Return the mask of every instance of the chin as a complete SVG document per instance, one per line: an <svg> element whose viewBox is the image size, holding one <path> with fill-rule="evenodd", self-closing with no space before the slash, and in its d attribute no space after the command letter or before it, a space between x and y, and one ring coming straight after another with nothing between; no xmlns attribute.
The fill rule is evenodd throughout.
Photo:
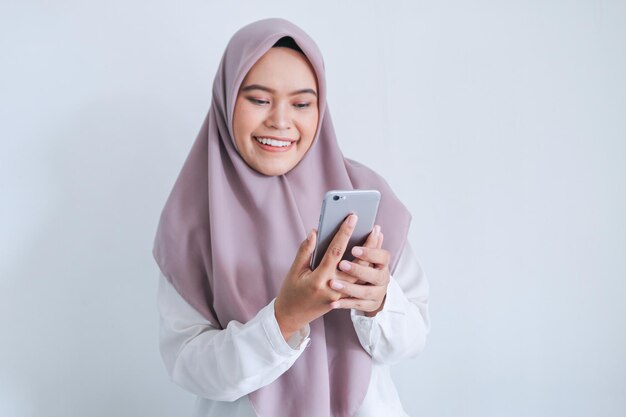
<svg viewBox="0 0 626 417"><path fill-rule="evenodd" d="M258 171L261 173L267 176L279 176L289 172L289 169L278 170L274 169L275 170L266 170Z"/></svg>
<svg viewBox="0 0 626 417"><path fill-rule="evenodd" d="M282 175L290 171L293 167L294 166L286 166L288 165L283 166L279 166L273 165L275 166L269 166L255 167L255 170L267 176L277 176Z"/></svg>

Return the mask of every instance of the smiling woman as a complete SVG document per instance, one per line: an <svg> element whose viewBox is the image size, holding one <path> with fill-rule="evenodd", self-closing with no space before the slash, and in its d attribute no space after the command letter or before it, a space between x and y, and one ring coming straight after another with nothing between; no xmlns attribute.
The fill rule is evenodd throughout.
<svg viewBox="0 0 626 417"><path fill-rule="evenodd" d="M244 79L238 94L233 115L233 130L236 146L241 156L250 167L266 175L281 175L291 170L302 158L312 144L318 122L319 114L317 103L317 86L315 74L304 54L288 47L273 47L255 63Z"/></svg>
<svg viewBox="0 0 626 417"><path fill-rule="evenodd" d="M297 26L283 19L265 19L243 27L230 39L213 84L213 99L204 123L161 214L153 254L161 270L158 302L161 319L160 352L173 381L198 396L194 416L285 417L309 416L324 417L406 416L389 373L389 365L419 353L429 330L427 281L406 240L411 216L383 178L365 166L342 156L326 103L326 87L323 60L315 42ZM310 261L317 239L316 229L321 201L327 190L379 189L381 196L376 224L363 246L353 248L351 261L341 259L359 218L351 214L341 225L318 267L311 271Z"/></svg>

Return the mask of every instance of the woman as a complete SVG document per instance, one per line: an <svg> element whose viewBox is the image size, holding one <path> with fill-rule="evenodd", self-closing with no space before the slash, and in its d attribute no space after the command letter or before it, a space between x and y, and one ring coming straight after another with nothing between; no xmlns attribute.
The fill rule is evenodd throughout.
<svg viewBox="0 0 626 417"><path fill-rule="evenodd" d="M161 271L158 305L161 317L161 354L173 381L197 396L195 416L406 416L389 374L389 365L420 352L429 329L427 281L406 240L411 216L382 178L365 166L344 158L338 147L327 104L323 59L314 41L295 25L283 19L264 19L241 28L229 41L214 81L212 103L202 127L161 214L153 253ZM317 221L323 194L330 189L376 188L382 193L376 226L363 247L353 249L354 262L340 261L357 218L353 215L346 218L319 267L312 271L307 267L315 245Z"/></svg>

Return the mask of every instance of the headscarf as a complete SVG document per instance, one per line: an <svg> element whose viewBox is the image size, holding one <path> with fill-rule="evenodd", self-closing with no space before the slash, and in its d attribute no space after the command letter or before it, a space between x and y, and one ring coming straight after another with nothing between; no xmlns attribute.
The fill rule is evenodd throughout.
<svg viewBox="0 0 626 417"><path fill-rule="evenodd" d="M277 296L299 246L311 228L316 227L323 196L327 190L378 189L381 193L377 222L385 234L384 248L391 253L390 272L394 271L399 255L405 244L411 216L383 178L367 167L344 157L338 145L327 104L324 63L317 45L303 30L287 20L272 18L254 22L242 28L232 36L221 59L213 85L211 105L203 124L162 211L154 243L153 255L163 274L183 298L216 327L224 329L232 319L245 324ZM317 78L319 119L313 143L301 161L287 173L275 176L264 175L249 167L236 150L232 126L233 112L240 85L251 67L282 37L292 37L311 63ZM257 415L275 417L313 416L353 417L364 399L370 380L371 358L359 343L348 309L336 309L311 322L311 343L291 367L272 383L249 394Z"/></svg>

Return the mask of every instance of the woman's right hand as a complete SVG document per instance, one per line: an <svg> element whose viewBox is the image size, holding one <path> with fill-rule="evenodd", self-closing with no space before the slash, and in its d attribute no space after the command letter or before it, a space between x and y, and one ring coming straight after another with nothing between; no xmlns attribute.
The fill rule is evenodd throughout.
<svg viewBox="0 0 626 417"><path fill-rule="evenodd" d="M328 282L336 277L338 271L337 267L345 251L357 221L357 215L351 214L344 221L329 246L318 267L313 272L310 268L310 259L316 245L317 231L313 229L307 238L300 246L275 302L275 316L285 340L289 339L291 335L312 321L333 309L329 305L343 296L342 294L330 288Z"/></svg>

